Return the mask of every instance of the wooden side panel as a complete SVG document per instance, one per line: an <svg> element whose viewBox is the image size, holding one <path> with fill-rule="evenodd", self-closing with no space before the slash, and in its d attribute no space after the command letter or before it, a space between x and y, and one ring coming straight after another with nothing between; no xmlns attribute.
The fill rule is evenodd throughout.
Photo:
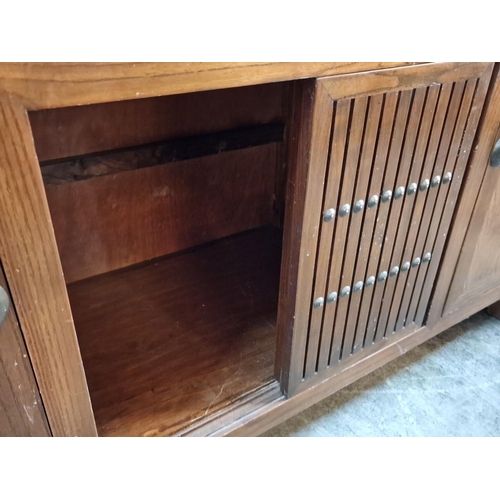
<svg viewBox="0 0 500 500"><path fill-rule="evenodd" d="M47 184L46 189L66 282L69 283L191 247L205 242L271 223L274 219L273 206L277 144L262 146L111 175L62 184Z"/></svg>
<svg viewBox="0 0 500 500"><path fill-rule="evenodd" d="M94 420L65 285L41 175L26 112L21 106L4 98L0 103L0 205L0 253L22 331L24 335L52 433L57 436L95 436L96 432Z"/></svg>
<svg viewBox="0 0 500 500"><path fill-rule="evenodd" d="M0 328L0 437L11 436L36 436L40 437L51 436L44 410L23 339L16 316L14 306L11 302L9 311L3 324ZM0 265L0 285L9 295L9 288Z"/></svg>
<svg viewBox="0 0 500 500"><path fill-rule="evenodd" d="M443 248L488 87L492 65L459 64L455 66L436 64L434 74L427 67L420 73L414 68L388 72L393 79L389 81L386 74L371 77L372 95L360 75L354 76L351 88L346 77L325 78L325 87L332 96L340 96L332 103L327 100L324 116L331 116L331 126L322 125L322 130L332 130L320 143L311 142L322 154L325 171L307 189L316 190L314 198L323 202L315 206L316 220L310 212L310 227L316 240L307 247L306 258L314 257L302 280L312 273L307 282L309 311L300 310L304 317L297 314L296 324L305 329L302 358L298 354L295 369L302 377L294 389L309 387L325 379L336 365L354 362L365 348L368 356L372 344L384 342L397 331L409 334L424 323ZM411 89L411 77L416 87ZM346 98L347 91L355 95Z"/></svg>
<svg viewBox="0 0 500 500"><path fill-rule="evenodd" d="M479 302L484 293L500 287L500 231L500 169L494 169L487 166L483 182L460 256L445 306L445 314L455 311L471 300Z"/></svg>

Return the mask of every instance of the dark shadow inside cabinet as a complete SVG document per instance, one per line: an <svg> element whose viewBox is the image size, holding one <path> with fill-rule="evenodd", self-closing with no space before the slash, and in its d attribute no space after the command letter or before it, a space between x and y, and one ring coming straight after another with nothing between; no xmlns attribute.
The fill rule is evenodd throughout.
<svg viewBox="0 0 500 500"><path fill-rule="evenodd" d="M173 435L274 382L286 179L285 141L287 92L285 83L38 111L29 114L99 434L105 436Z"/></svg>

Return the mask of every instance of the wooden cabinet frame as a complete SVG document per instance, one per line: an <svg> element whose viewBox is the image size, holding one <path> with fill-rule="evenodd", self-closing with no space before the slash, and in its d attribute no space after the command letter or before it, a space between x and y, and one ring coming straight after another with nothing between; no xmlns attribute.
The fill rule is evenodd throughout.
<svg viewBox="0 0 500 500"><path fill-rule="evenodd" d="M315 252L318 242L318 214L321 210L322 181L315 184L313 179L324 178L327 149L315 145L328 143L331 119L327 106L331 100L425 86L435 81L443 83L460 80L487 70L487 64L333 63L240 63L142 64L37 64L0 64L0 185L0 229L2 233L0 253L47 416L51 433L55 436L93 436L97 433L53 228L27 113L32 110L105 102L291 80L292 102L289 133L290 169L288 192L291 201L285 224L285 248L283 257L277 352L277 374L282 390L291 395L299 391L300 378L295 368L304 346L307 319L304 311L310 307L311 284L303 285L314 266L305 256ZM439 321L443 305L440 299L433 302L428 324L354 356L348 365L340 366L323 377L300 387L302 393L290 399L283 396L278 383L273 383L221 413L184 433L192 435L233 435L259 433L362 376L466 317L462 311ZM445 297L459 251L450 243L463 241L466 225L455 225L433 297ZM456 218L470 215L483 175L473 171L467 179L468 195L463 197ZM496 110L486 114L484 127L498 119L498 90L490 99ZM480 142L481 148L474 154L473 163L483 161L487 145ZM500 297L491 293L492 302Z"/></svg>

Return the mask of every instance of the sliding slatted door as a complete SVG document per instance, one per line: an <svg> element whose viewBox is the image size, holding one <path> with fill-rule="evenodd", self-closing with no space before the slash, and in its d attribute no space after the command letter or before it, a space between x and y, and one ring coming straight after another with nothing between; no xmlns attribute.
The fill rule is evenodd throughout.
<svg viewBox="0 0 500 500"><path fill-rule="evenodd" d="M290 395L320 382L351 362L398 338L396 334L413 332L424 324L431 294L491 75L492 64L459 64L445 63L319 79L316 83L308 152L303 155L307 176L298 265L289 376L283 383L284 390Z"/></svg>

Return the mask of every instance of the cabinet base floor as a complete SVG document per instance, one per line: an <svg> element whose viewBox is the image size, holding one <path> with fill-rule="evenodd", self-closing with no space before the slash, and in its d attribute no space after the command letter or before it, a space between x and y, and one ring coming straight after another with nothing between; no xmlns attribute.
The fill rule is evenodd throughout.
<svg viewBox="0 0 500 500"><path fill-rule="evenodd" d="M273 379L276 342L276 328L282 237L281 230L271 227L264 227L181 253L73 283L68 288L77 332L99 434L103 436L151 436L171 435L222 408Z"/></svg>

